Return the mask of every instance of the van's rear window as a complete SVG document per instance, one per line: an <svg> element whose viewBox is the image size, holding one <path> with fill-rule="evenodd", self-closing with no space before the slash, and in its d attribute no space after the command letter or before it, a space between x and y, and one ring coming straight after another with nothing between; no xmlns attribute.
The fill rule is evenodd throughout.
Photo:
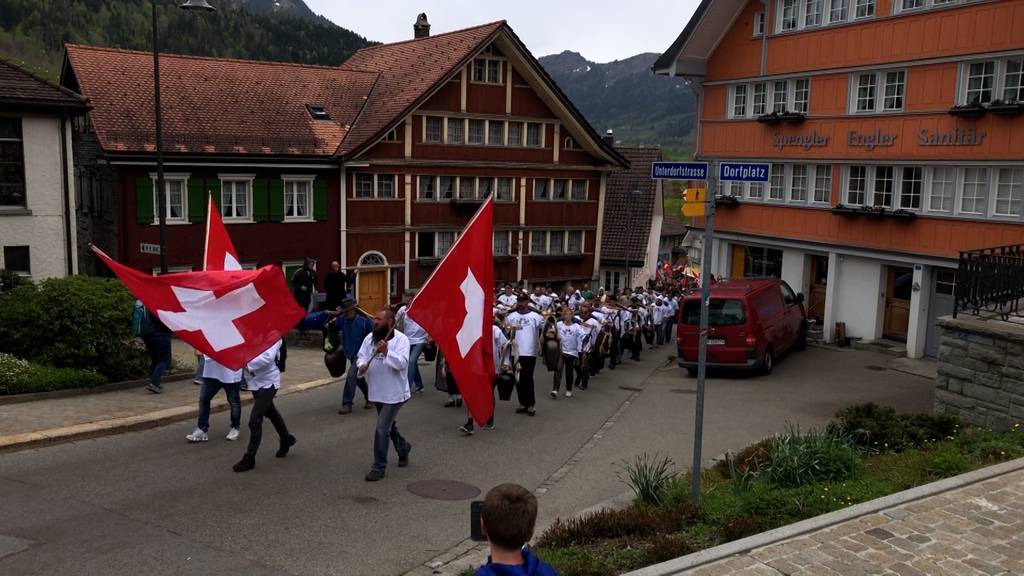
<svg viewBox="0 0 1024 576"><path fill-rule="evenodd" d="M744 324L746 320L742 301L737 299L711 299L709 306L709 326L731 326ZM700 325L700 300L692 300L684 303L682 321L686 325Z"/></svg>

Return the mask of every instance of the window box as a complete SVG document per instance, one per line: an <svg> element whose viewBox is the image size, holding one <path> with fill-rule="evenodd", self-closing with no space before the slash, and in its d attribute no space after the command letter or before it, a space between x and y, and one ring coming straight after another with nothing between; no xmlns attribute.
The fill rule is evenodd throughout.
<svg viewBox="0 0 1024 576"><path fill-rule="evenodd" d="M740 203L738 199L734 196L719 196L715 198L715 206L718 207L723 206L727 207L738 206Z"/></svg>
<svg viewBox="0 0 1024 576"><path fill-rule="evenodd" d="M1024 103L1020 102L1005 102L1001 100L995 100L987 106L988 111L1000 115L1018 115L1024 113Z"/></svg>
<svg viewBox="0 0 1024 576"><path fill-rule="evenodd" d="M776 112L771 112L773 113L764 114L757 117L757 122L765 124L777 124L783 122L780 113Z"/></svg>
<svg viewBox="0 0 1024 576"><path fill-rule="evenodd" d="M948 112L951 115L961 117L975 118L983 116L986 112L985 106L976 101L969 104L953 106Z"/></svg>
<svg viewBox="0 0 1024 576"><path fill-rule="evenodd" d="M883 218L890 217L899 219L910 220L917 217L917 213L910 210L902 209L892 210L882 207L863 206L857 207L846 206L842 204L838 204L832 207L831 212L836 215L847 216L877 218Z"/></svg>
<svg viewBox="0 0 1024 576"><path fill-rule="evenodd" d="M806 119L806 115L799 112L789 112L787 111L779 112L778 111L758 116L756 121L766 124L791 123L803 123Z"/></svg>
<svg viewBox="0 0 1024 576"><path fill-rule="evenodd" d="M888 216L896 218L909 220L913 219L917 217L916 213L910 210L902 209L898 209L888 213Z"/></svg>
<svg viewBox="0 0 1024 576"><path fill-rule="evenodd" d="M844 206L843 204L836 204L831 210L832 213L836 215L847 216L854 216L859 214L859 210L856 208Z"/></svg>

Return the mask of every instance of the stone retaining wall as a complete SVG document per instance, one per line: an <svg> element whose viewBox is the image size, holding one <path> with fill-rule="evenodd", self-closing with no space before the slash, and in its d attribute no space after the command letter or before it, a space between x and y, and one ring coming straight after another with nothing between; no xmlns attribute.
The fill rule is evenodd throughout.
<svg viewBox="0 0 1024 576"><path fill-rule="evenodd" d="M984 426L1007 428L1016 422L1024 421L1024 324L971 316L960 316L956 319L947 316L939 319L938 324L942 333L936 382L935 412L955 415L968 422Z"/></svg>

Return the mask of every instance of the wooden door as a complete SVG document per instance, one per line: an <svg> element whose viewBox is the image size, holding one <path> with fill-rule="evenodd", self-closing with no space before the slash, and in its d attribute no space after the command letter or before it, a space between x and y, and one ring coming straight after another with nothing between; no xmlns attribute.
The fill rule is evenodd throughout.
<svg viewBox="0 0 1024 576"><path fill-rule="evenodd" d="M730 278L735 279L743 278L745 276L746 266L746 247L742 245L732 245L732 257Z"/></svg>
<svg viewBox="0 0 1024 576"><path fill-rule="evenodd" d="M387 303L387 270L358 270L357 293L358 304L360 308L372 315L384 308Z"/></svg>
<svg viewBox="0 0 1024 576"><path fill-rule="evenodd" d="M807 298L807 316L814 319L820 324L823 322L825 309L827 290L828 266L829 261L827 257L817 256L812 256L812 271L811 281Z"/></svg>
<svg viewBox="0 0 1024 576"><path fill-rule="evenodd" d="M887 267L887 282L883 336L900 340L906 340L909 326L910 310L910 305L913 283L913 271L908 268Z"/></svg>

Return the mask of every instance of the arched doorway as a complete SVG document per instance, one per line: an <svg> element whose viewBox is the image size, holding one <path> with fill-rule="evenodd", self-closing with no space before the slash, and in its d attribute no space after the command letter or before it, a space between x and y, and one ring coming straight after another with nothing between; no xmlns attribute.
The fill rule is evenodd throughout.
<svg viewBox="0 0 1024 576"><path fill-rule="evenodd" d="M356 296L359 307L370 314L374 314L385 307L390 300L388 281L388 263L386 258L382 253L375 251L363 253L358 262L358 272L356 286Z"/></svg>

